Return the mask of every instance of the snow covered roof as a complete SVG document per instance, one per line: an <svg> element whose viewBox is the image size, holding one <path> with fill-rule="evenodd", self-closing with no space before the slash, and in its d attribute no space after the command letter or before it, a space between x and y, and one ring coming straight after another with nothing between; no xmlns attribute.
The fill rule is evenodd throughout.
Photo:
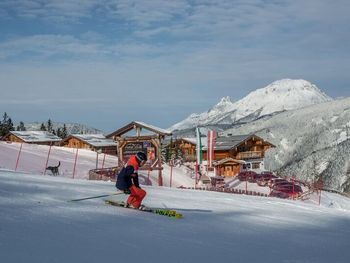
<svg viewBox="0 0 350 263"><path fill-rule="evenodd" d="M262 140L273 147L275 147L274 145L253 134L250 134L246 135L237 135L233 136L217 137L215 140L215 144L214 149L217 150L229 150L237 146L246 140L253 137L258 138ZM183 140L188 142L194 145L197 145L197 141L195 137L184 137L182 138L176 138L179 140ZM207 150L207 137L201 137L202 149L203 150ZM170 143L170 139L165 141L169 144Z"/></svg>
<svg viewBox="0 0 350 263"><path fill-rule="evenodd" d="M214 145L215 150L228 150L239 144L247 139L253 135L238 135L236 136L220 137L216 138L215 143L215 147Z"/></svg>
<svg viewBox="0 0 350 263"><path fill-rule="evenodd" d="M140 121L135 121L133 122L141 126L142 126L147 129L155 132L164 134L165 135L172 135L172 132L168 130L164 129L151 125L145 123Z"/></svg>
<svg viewBox="0 0 350 263"><path fill-rule="evenodd" d="M117 146L117 144L114 140L106 138L103 134L73 134L69 136L72 137L74 137L94 147L100 147L113 146Z"/></svg>
<svg viewBox="0 0 350 263"><path fill-rule="evenodd" d="M161 128L155 127L157 126L150 125L140 121L134 121L130 123L121 128L116 131L112 133L107 135L106 137L109 138L113 136L120 136L134 129L135 129L139 128L140 130L143 128L150 131L160 135L163 136L170 136L172 135L171 131L166 130Z"/></svg>
<svg viewBox="0 0 350 263"><path fill-rule="evenodd" d="M12 134L27 143L47 142L58 142L62 140L61 138L49 132L45 131L10 131L9 134Z"/></svg>

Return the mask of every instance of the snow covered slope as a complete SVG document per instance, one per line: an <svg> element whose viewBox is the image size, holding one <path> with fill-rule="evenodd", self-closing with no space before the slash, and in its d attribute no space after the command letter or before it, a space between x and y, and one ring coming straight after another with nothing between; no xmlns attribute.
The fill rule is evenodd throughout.
<svg viewBox="0 0 350 263"><path fill-rule="evenodd" d="M265 168L273 170L278 170L284 174L291 176L294 175L301 179L310 181L321 178L325 183L326 187L340 191L345 191L350 192L350 97L344 99L336 100L306 107L302 109L287 111L265 119L260 119L246 124L238 125L234 128L225 131L220 135L226 135L230 134L235 135L250 133L254 133L277 146L276 148L268 151L265 160Z"/></svg>
<svg viewBox="0 0 350 263"><path fill-rule="evenodd" d="M153 207L163 207L176 209L184 215L184 219L174 219L132 210L105 205L101 199L95 199L78 202L66 202L70 199L114 192L114 184L110 182L75 180L59 177L48 177L0 171L0 254L1 262L18 263L22 262L31 263L45 262L58 263L115 262L150 262L154 263L193 262L209 263L218 262L267 262L271 263L292 262L325 263L331 262L344 263L349 261L350 205L349 199L335 194L324 193L321 206L294 201L210 192L151 187L144 187L148 193L143 203ZM125 196L115 196L116 200Z"/></svg>
<svg viewBox="0 0 350 263"><path fill-rule="evenodd" d="M218 124L232 124L238 121L254 120L262 116L287 110L298 109L303 107L333 100L321 91L313 84L305 80L282 79L274 82L271 84L265 87L252 92L242 99L234 103L230 99L229 97L225 97L216 105L208 111L200 114L192 114L184 120L174 125L169 129L174 130L180 130L190 128L197 126L204 126Z"/></svg>
<svg viewBox="0 0 350 263"><path fill-rule="evenodd" d="M48 165L57 165L59 161L61 162L60 169L59 167L60 176L72 178L73 176L73 171L75 173L74 178L87 179L88 177L89 170L96 168L96 160L98 168L104 167L105 168L117 166L117 157L115 156L100 154L97 156L96 152L84 149L79 149L75 168L74 166L76 154L76 149L63 147L58 147L56 146L51 148ZM9 143L0 141L0 169L15 170L17 159L18 157L18 165L17 170L27 173L42 174L46 171L46 175L51 175L51 172L45 170L48 155L49 150L49 146L32 144L23 144L21 153L19 159L18 155L21 147L20 143ZM163 165L163 183L166 187L170 185L170 176L171 178L173 187L184 186L189 187L194 186L194 180L191 176L191 174L186 173L186 169L184 166L180 167L174 167L171 173L169 165ZM147 176L153 185L158 185L158 171L155 170L149 173L146 171L139 171L141 182L142 184Z"/></svg>

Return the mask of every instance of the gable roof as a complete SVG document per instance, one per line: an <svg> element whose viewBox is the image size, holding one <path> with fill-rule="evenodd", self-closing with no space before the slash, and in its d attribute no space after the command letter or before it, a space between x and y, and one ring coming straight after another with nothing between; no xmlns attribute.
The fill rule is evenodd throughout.
<svg viewBox="0 0 350 263"><path fill-rule="evenodd" d="M138 129L137 128L141 130L143 128L147 130L151 131L161 136L171 136L172 134L170 131L151 125L145 123L140 121L132 121L132 122L128 124L114 132L105 136L108 138L115 136L120 136L134 129Z"/></svg>
<svg viewBox="0 0 350 263"><path fill-rule="evenodd" d="M251 138L255 138L264 141L264 143L271 145L272 147L276 147L274 145L257 136L254 134L249 134L247 135L240 135L224 137L217 137L215 140L215 144L214 149L218 151L223 150L229 150L243 143ZM207 150L207 137L203 137L201 138L202 146L202 150ZM191 143L195 145L197 144L196 139L197 138L178 138L184 140Z"/></svg>
<svg viewBox="0 0 350 263"><path fill-rule="evenodd" d="M113 146L117 146L117 144L114 140L107 138L102 134L71 134L71 135L64 139L62 142L68 141L71 138L75 138L84 142L85 143L90 145L94 147L102 147Z"/></svg>
<svg viewBox="0 0 350 263"><path fill-rule="evenodd" d="M229 150L233 148L253 136L254 135L236 135L238 136L220 137L216 138L215 140L215 144L214 149L217 150Z"/></svg>
<svg viewBox="0 0 350 263"><path fill-rule="evenodd" d="M27 143L31 143L48 142L58 142L62 140L61 138L47 131L10 131L8 135L4 136L4 138L10 135L11 134L17 137Z"/></svg>

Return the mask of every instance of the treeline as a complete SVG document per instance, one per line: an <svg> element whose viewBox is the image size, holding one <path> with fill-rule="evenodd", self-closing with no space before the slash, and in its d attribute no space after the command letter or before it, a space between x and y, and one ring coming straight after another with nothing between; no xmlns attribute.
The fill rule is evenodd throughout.
<svg viewBox="0 0 350 263"><path fill-rule="evenodd" d="M5 112L3 116L2 120L0 120L0 137L7 135L10 131L26 131L26 128L23 121L20 121L18 126L16 127L15 128L12 120L10 116ZM67 131L66 124L63 125L63 127L59 127L56 129L53 128L52 120L51 122L50 118L46 123L42 123L40 127L41 132L42 131L47 131L61 138L63 138L67 137L68 133Z"/></svg>
<svg viewBox="0 0 350 263"><path fill-rule="evenodd" d="M67 137L68 133L67 131L66 124L63 125L63 128L59 127L55 130L53 127L53 125L51 119L47 119L49 120L45 123L42 123L40 127L40 130L43 131L47 131L53 134L59 136L57 137L63 138Z"/></svg>

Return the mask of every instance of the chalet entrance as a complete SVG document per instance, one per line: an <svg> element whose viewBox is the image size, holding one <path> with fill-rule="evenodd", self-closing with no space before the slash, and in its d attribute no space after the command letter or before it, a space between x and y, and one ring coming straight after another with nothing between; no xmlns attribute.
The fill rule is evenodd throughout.
<svg viewBox="0 0 350 263"><path fill-rule="evenodd" d="M165 136L170 136L173 134L166 130L141 122L134 121L105 137L109 138L113 138L117 142L118 162L118 166L121 167L126 163L130 156L135 154L140 151L145 153L147 156L147 161L145 165L139 169L141 170L158 170L158 185L162 187L162 171L163 169L161 159L161 143ZM146 133L143 132L146 130Z"/></svg>
<svg viewBox="0 0 350 263"><path fill-rule="evenodd" d="M229 157L218 161L215 161L213 164L215 168L215 175L221 176L228 177L236 176L241 170L241 165L243 165L245 161L237 160Z"/></svg>

